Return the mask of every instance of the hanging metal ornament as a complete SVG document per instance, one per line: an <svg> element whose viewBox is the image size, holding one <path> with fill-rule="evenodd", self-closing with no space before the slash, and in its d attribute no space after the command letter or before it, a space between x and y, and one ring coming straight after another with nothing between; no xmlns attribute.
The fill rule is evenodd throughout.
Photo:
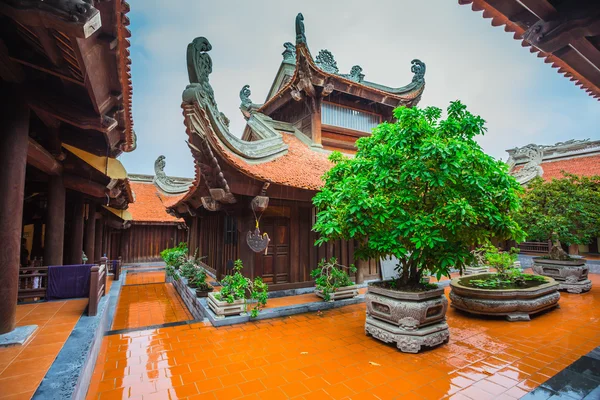
<svg viewBox="0 0 600 400"><path fill-rule="evenodd" d="M251 203L251 208L253 212L255 219L256 224L254 231L248 231L246 237L247 243L251 250L257 253L264 251L266 256L268 250L268 246L270 239L266 232L261 234L259 226L260 217L261 217L262 217L262 213L268 206L269 197L264 196L256 196ZM256 216L256 211L261 212L261 216L259 217Z"/></svg>

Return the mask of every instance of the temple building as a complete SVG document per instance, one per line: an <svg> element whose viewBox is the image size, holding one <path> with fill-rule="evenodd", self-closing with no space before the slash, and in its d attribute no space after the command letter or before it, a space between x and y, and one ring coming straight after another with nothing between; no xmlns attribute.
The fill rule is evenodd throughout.
<svg viewBox="0 0 600 400"><path fill-rule="evenodd" d="M189 229L189 251L204 256L208 268L219 278L229 272L235 259L243 260L246 274L251 277L261 276L272 288L281 289L311 285L310 273L322 258L336 256L342 265L357 263L357 282L379 277L379 261L355 262L353 254L354 242L340 242L319 248L314 246L315 234L311 229L316 217L311 200L323 184L321 177L332 165L327 158L334 149L350 154L355 153L355 140L370 135L371 129L383 121L393 121L392 111L399 106L414 106L419 102L425 87L425 63L412 59L413 78L405 87L393 88L368 81L361 67L356 65L347 73L340 72L332 52L322 49L314 58L310 51L305 34L303 17L300 13L296 19L296 44L285 43L282 62L264 104L253 103L249 86L242 87L240 109L247 122L243 134L237 136L230 132L228 118L219 111L209 79L213 65L209 53L212 44L201 36L188 45L187 62L190 83L184 91L182 105L189 147L195 160L195 177L190 187L172 195L173 201L166 207L170 213L185 220Z"/></svg>
<svg viewBox="0 0 600 400"><path fill-rule="evenodd" d="M17 298L21 296L19 281L30 264L35 266L28 274L39 274L35 267L94 262L106 252L107 240L113 230L127 228L128 206L134 199L126 171L117 159L120 154L135 150L136 142L131 113L131 98L132 94L129 52L128 5L124 0L90 1L50 1L4 0L0 4L0 95L2 105L0 155L4 165L0 170L0 240L3 246L0 260L0 335L14 330Z"/></svg>
<svg viewBox="0 0 600 400"><path fill-rule="evenodd" d="M579 140L574 139L563 142L559 142L553 145L543 145L531 144L521 147L517 147L506 150L509 155L508 162L511 174L515 177L520 184L525 185L536 177L541 177L546 181L564 178L563 172L580 176L600 176L600 140L589 141L591 139ZM579 245L577 251L584 253L600 253L600 238L596 238L586 245ZM550 243L527 242L520 245L523 250L545 252L549 250ZM569 250L575 252L573 248Z"/></svg>

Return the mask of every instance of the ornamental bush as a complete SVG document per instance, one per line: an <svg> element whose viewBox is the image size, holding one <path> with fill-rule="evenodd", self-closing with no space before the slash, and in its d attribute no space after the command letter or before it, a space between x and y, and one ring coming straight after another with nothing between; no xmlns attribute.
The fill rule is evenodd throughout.
<svg viewBox="0 0 600 400"><path fill-rule="evenodd" d="M165 262L169 266L174 267L172 268L177 269L187 260L188 248L187 243L181 242L179 245L173 248L169 248L164 250L160 253L161 257Z"/></svg>
<svg viewBox="0 0 600 400"><path fill-rule="evenodd" d="M539 177L528 183L526 192L523 196L523 208L517 216L519 223L527 233L528 240L535 240L544 241L548 240L557 241L568 245L575 244L587 244L600 234L600 176L585 177L568 174L563 172L563 178L546 182Z"/></svg>
<svg viewBox="0 0 600 400"><path fill-rule="evenodd" d="M345 270L346 267L339 264L338 265L336 257L332 257L329 261L322 259L317 268L311 271L311 275L315 280L315 287L323 292L324 301L329 301L331 298L331 294L341 287L354 285L348 274ZM355 273L357 270L354 264L347 268L351 273Z"/></svg>
<svg viewBox="0 0 600 400"><path fill-rule="evenodd" d="M268 297L268 286L264 283L260 277L256 277L253 281L247 278L242 275L243 265L242 261L238 259L234 263L234 274L225 276L221 281L221 290L214 295L217 300L233 303L236 300L244 300L246 303L246 294L248 291L249 297L255 302L250 313L251 317L257 317L261 308L266 305Z"/></svg>
<svg viewBox="0 0 600 400"><path fill-rule="evenodd" d="M318 245L337 239L356 240L355 256L362 259L395 256L399 261L400 286L419 286L421 276L426 270L437 276L448 275L451 267L462 268L472 260L471 248L491 238L522 240L524 234L512 217L520 205L521 187L509 173L506 164L484 153L474 137L485 133L485 120L470 113L461 102L451 102L447 110L447 118L443 120L440 108L428 107L424 109L400 107L393 112L398 122L380 124L369 137L358 139L356 157L348 158L335 151L329 158L336 165L324 175L325 186L312 200L318 211L314 230L319 233Z"/></svg>

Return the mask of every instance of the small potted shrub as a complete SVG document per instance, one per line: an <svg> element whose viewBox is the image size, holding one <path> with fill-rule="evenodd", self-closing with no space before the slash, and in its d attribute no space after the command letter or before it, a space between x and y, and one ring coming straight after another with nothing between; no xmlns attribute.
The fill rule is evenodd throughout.
<svg viewBox="0 0 600 400"><path fill-rule="evenodd" d="M238 259L234 263L234 274L226 276L221 280L221 290L216 293L208 293L208 305L215 314L217 318L223 318L229 315L245 315L247 311L247 296L252 300L253 306L250 311L250 317L257 317L261 308L265 306L268 298L268 287L259 276L253 280L253 281L243 276L241 272L243 269L242 261Z"/></svg>
<svg viewBox="0 0 600 400"><path fill-rule="evenodd" d="M489 272L489 266L486 259L485 254L486 252L484 248L480 247L475 249L471 253L473 257L473 261L464 269L464 275L471 275L476 274L485 273Z"/></svg>
<svg viewBox="0 0 600 400"><path fill-rule="evenodd" d="M351 273L356 273L357 269L352 265L348 268L337 263L337 258L331 258L328 262L323 258L317 268L312 271L311 275L315 280L316 287L315 291L316 295L320 297L325 301L333 301L343 299L352 298L358 295L358 286L353 283L345 269L347 268Z"/></svg>
<svg viewBox="0 0 600 400"><path fill-rule="evenodd" d="M547 255L533 258L533 269L535 273L553 278L559 282L560 289L573 293L584 293L591 289L592 283L588 278L588 269L585 258L578 256L578 245L588 244L600 234L600 176L584 177L564 173L563 178L545 182L539 177L528 183L526 192L523 199L523 210L518 214L519 222L527 233L529 239L543 241L551 240L553 245ZM574 254L567 254L563 249L561 243L565 243Z"/></svg>
<svg viewBox="0 0 600 400"><path fill-rule="evenodd" d="M202 268L197 268L191 280L195 286L196 290L196 297L207 297L209 292L213 292L213 287L206 282L207 276L206 271Z"/></svg>
<svg viewBox="0 0 600 400"><path fill-rule="evenodd" d="M365 333L386 343L395 343L401 351L416 353L424 347L435 346L449 341L449 331L445 316L448 304L443 288L422 281L422 277L430 274L439 279L450 274L452 268L462 269L472 261L471 249L491 236L504 240L521 240L523 233L512 217L519 207L522 189L503 163L484 153L474 137L485 132L485 120L467 111L464 105L457 101L450 104L444 120L440 108L399 107L393 111L397 122L386 122L373 129L372 135L357 140L357 153L351 159L333 151L329 159L335 164L324 176L324 186L312 200L318 211L317 220L313 228L319 235L317 245L341 239L355 241L354 257L361 260L394 257L397 261L398 278L369 284L365 297L367 311Z"/></svg>
<svg viewBox="0 0 600 400"><path fill-rule="evenodd" d="M193 260L186 260L179 268L179 272L181 276L187 280L188 285L191 289L196 287L195 283L193 279L196 273L197 269L197 268Z"/></svg>
<svg viewBox="0 0 600 400"><path fill-rule="evenodd" d="M484 255L486 263L497 271L493 273L483 273L452 279L450 298L452 307L474 314L497 316L504 316L510 321L529 321L532 315L556 306L560 298L558 291L558 285L553 279L538 275L526 274L519 269L513 267L516 259L518 250L513 248L510 252L501 252L494 246L489 244L479 249Z"/></svg>

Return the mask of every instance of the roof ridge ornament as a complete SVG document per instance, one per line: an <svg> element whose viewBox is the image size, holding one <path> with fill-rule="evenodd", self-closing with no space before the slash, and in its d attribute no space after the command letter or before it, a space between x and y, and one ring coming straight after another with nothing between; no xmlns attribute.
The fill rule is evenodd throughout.
<svg viewBox="0 0 600 400"><path fill-rule="evenodd" d="M164 192L169 194L182 193L187 191L190 185L190 182L183 182L179 180L168 177L164 171L166 165L165 156L161 154L155 161L154 165L155 175L153 179L153 183L160 189Z"/></svg>
<svg viewBox="0 0 600 400"><path fill-rule="evenodd" d="M333 55L330 51L326 49L321 49L315 59L315 64L322 70L327 73L338 74L339 70L336 62Z"/></svg>
<svg viewBox="0 0 600 400"><path fill-rule="evenodd" d="M284 63L296 64L296 49L295 45L290 42L287 42L283 44L283 45L285 49L282 53Z"/></svg>
<svg viewBox="0 0 600 400"><path fill-rule="evenodd" d="M298 13L296 17L296 21L295 25L296 31L296 45L301 44L307 44L305 33L304 20L303 14L302 13Z"/></svg>
<svg viewBox="0 0 600 400"><path fill-rule="evenodd" d="M411 60L412 67L411 65L411 70L414 74L412 81L412 82L419 83L424 83L424 78L426 70L426 66L425 63L420 60L416 59Z"/></svg>
<svg viewBox="0 0 600 400"><path fill-rule="evenodd" d="M252 102L250 98L251 92L250 87L247 83L246 85L244 85L239 94L241 102L241 107L247 108L252 105Z"/></svg>

